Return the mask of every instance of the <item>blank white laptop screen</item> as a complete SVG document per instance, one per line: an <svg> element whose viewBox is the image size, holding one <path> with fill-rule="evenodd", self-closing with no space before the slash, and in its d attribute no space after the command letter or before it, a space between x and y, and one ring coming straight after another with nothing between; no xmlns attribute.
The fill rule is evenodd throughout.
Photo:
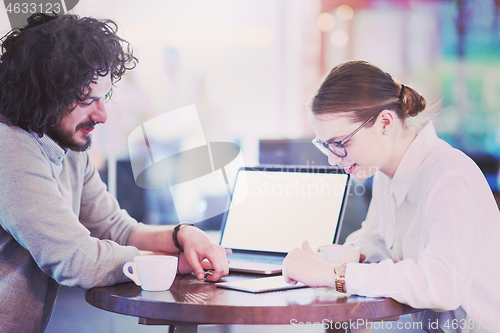
<svg viewBox="0 0 500 333"><path fill-rule="evenodd" d="M238 173L231 203L223 226L221 244L224 248L269 252L287 253L295 247L300 247L304 240L308 240L313 250L322 245L331 244L335 241L339 229L348 188L349 176L336 169L309 169L305 168L301 169L241 168Z"/></svg>

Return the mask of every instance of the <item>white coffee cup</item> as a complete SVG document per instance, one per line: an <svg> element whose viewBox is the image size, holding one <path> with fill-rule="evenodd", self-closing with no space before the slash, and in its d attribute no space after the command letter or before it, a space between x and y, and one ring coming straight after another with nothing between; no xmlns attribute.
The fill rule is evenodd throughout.
<svg viewBox="0 0 500 333"><path fill-rule="evenodd" d="M324 245L319 247L319 256L325 261L331 263L359 263L360 255L360 250L359 246L351 245L328 244L330 245Z"/></svg>
<svg viewBox="0 0 500 333"><path fill-rule="evenodd" d="M173 256L161 255L146 255L134 257L134 262L127 262L123 267L124 274L132 280L145 291L164 291L170 288L175 278L177 270L178 258Z"/></svg>

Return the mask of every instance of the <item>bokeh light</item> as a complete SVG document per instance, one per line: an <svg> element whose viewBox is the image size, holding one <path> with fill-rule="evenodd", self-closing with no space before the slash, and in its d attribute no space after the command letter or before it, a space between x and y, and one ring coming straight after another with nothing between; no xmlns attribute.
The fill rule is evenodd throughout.
<svg viewBox="0 0 500 333"><path fill-rule="evenodd" d="M336 10L336 14L339 19L347 21L352 19L354 15L354 11L353 10L350 6L346 5L340 5Z"/></svg>
<svg viewBox="0 0 500 333"><path fill-rule="evenodd" d="M317 19L317 26L319 30L324 31L332 31L335 25L335 19L332 14L326 12L321 14L320 14Z"/></svg>

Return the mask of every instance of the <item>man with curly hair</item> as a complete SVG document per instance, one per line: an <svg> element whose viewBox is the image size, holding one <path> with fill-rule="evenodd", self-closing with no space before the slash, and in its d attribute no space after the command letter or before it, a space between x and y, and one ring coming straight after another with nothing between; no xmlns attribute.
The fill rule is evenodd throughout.
<svg viewBox="0 0 500 333"><path fill-rule="evenodd" d="M122 271L123 264L133 260L134 256L161 252L179 256L179 273L194 272L198 279L204 279L204 269L213 269L213 274L206 278L213 281L228 274L228 270L225 250L213 242L200 230L192 226L150 226L139 223L118 207L117 201L107 191L86 151L91 146L91 133L97 124L106 122L105 100L111 95L113 84L120 79L124 72L133 68L137 62L128 43L116 35L117 27L113 21L71 15L55 16L36 14L28 18L28 25L22 29L15 29L2 39L0 62L0 315L0 332L43 332L52 311L59 285L75 286L85 289L127 281Z"/></svg>

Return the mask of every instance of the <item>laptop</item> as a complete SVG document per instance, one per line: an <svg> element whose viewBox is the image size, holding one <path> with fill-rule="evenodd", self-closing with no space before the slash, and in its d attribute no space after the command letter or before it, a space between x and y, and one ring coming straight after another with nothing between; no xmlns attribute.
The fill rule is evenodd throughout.
<svg viewBox="0 0 500 333"><path fill-rule="evenodd" d="M344 210L349 191L350 176L340 168L321 166L272 166L242 167L238 171L231 199L222 221L220 245L233 251L228 257L230 271L271 275L281 273L283 260L289 251L302 245L303 241L308 240L313 250L322 245L338 242Z"/></svg>

